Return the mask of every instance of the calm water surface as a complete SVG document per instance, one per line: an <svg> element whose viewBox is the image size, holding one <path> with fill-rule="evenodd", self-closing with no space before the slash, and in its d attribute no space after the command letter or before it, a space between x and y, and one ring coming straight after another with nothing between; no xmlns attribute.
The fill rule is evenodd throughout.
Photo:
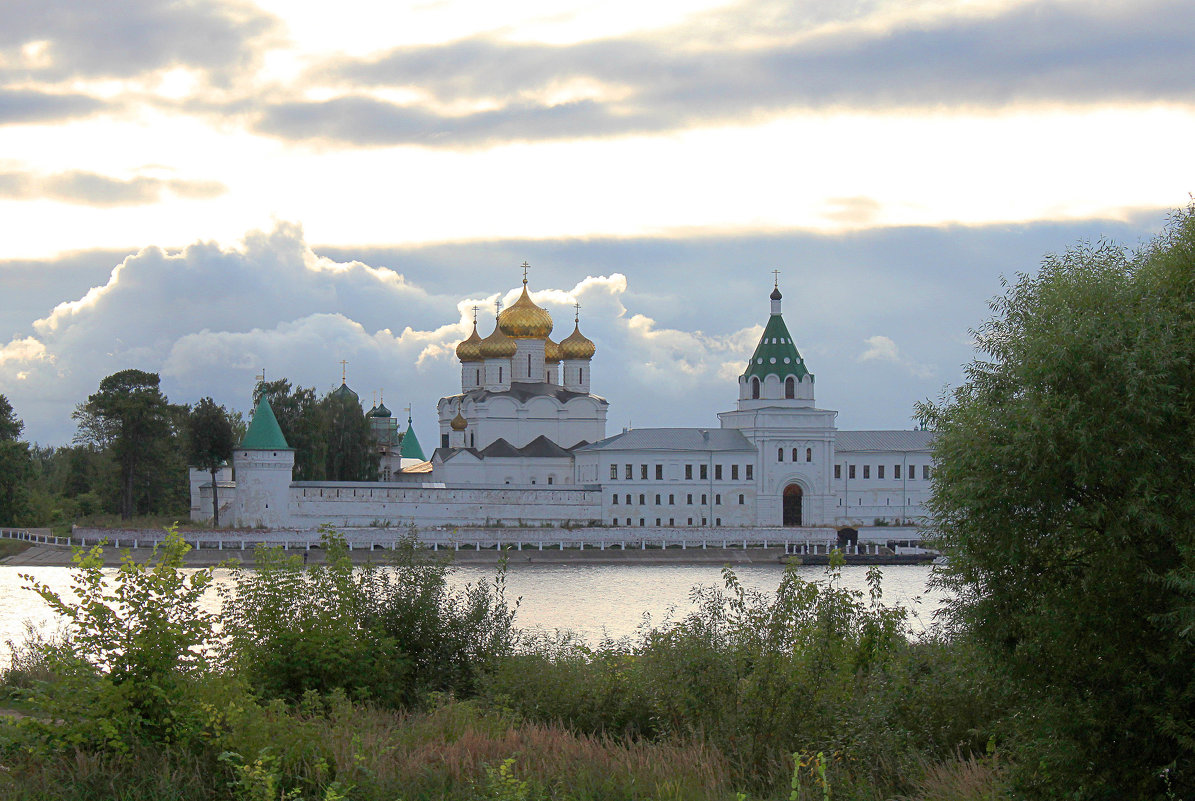
<svg viewBox="0 0 1195 801"><path fill-rule="evenodd" d="M694 586L722 584L721 569L714 565L511 565L507 577L507 597L511 602L522 597L515 623L521 628L540 631L571 630L592 644L607 636L617 638L633 634L647 620L657 624L667 616L680 617L692 608L690 593ZM69 595L71 567L0 567L0 643L22 640L26 621L52 629L57 619L38 596L21 588L28 583L18 577L23 572ZM884 602L910 608L910 626L915 632L931 624L933 613L945 596L926 587L932 568L928 566L893 566L883 568ZM734 569L744 587L765 592L775 592L784 569L779 565L741 565ZM459 566L451 576L454 585L493 580L493 567ZM866 592L866 567L844 567L841 572L844 586ZM810 566L798 568L809 580L824 579L825 568ZM219 612L219 600L214 591L205 595L205 606ZM230 582L228 571L216 571L217 582ZM8 648L0 645L0 656L7 662Z"/></svg>

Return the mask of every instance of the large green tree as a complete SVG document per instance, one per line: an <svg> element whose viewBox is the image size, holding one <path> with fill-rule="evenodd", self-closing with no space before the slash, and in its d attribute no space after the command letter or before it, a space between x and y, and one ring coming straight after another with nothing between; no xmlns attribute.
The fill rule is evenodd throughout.
<svg viewBox="0 0 1195 801"><path fill-rule="evenodd" d="M376 481L378 477L379 455L371 433L369 421L355 395L335 391L325 396L320 403L327 441L326 480L347 481Z"/></svg>
<svg viewBox="0 0 1195 801"><path fill-rule="evenodd" d="M1191 479L1195 462L1195 207L1177 215L1159 239L1135 254L1103 241L1046 258L1039 273L1020 276L992 306L995 316L975 333L980 356L966 368L966 381L937 404L920 408L921 419L935 430L934 526L950 563L942 581L953 592L952 621L982 644L1017 705L1008 725L1021 789L1033 797L1116 798L1191 797L1195 790L1195 502Z"/></svg>
<svg viewBox="0 0 1195 801"><path fill-rule="evenodd" d="M19 439L24 426L6 397L0 393L0 525L19 525L25 522L28 511L28 483L34 476L34 466L28 443Z"/></svg>
<svg viewBox="0 0 1195 801"><path fill-rule="evenodd" d="M217 472L231 457L235 446L233 425L226 410L209 397L204 397L191 411L189 421L189 441L188 455L192 464L209 471L212 482L213 526L220 527Z"/></svg>
<svg viewBox="0 0 1195 801"><path fill-rule="evenodd" d="M167 490L161 483L180 458L176 438L182 426L179 410L173 409L159 389L160 379L157 374L134 369L126 369L104 378L95 393L72 414L79 427L75 442L91 444L110 451L119 468L120 480L120 514L125 520L137 511L139 499L143 512L154 508L154 499Z"/></svg>
<svg viewBox="0 0 1195 801"><path fill-rule="evenodd" d="M280 427L289 445L295 449L294 479L303 481L324 480L326 476L327 440L326 424L314 388L293 387L286 378L257 383L253 395L254 408L263 396L267 397Z"/></svg>

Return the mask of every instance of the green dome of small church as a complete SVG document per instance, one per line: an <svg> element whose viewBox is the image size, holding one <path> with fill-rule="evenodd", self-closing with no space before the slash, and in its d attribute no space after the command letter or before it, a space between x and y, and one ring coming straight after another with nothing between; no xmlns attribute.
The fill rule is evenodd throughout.
<svg viewBox="0 0 1195 801"><path fill-rule="evenodd" d="M782 379L790 375L795 376L798 380L810 374L780 313L780 302L782 295L776 287L771 294L772 311L760 340L742 377L747 378L756 377L762 380L769 375L776 375Z"/></svg>

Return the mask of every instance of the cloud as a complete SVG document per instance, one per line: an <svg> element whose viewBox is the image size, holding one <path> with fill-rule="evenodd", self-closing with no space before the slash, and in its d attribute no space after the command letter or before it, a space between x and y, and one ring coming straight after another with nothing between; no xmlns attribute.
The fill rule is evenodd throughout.
<svg viewBox="0 0 1195 801"><path fill-rule="evenodd" d="M95 98L76 93L63 93L24 89L20 90L0 87L0 124L11 123L41 123L88 116L104 108L107 104ZM0 70L1 77L4 70Z"/></svg>
<svg viewBox="0 0 1195 801"><path fill-rule="evenodd" d="M0 8L0 74L6 82L21 81L59 82L77 78L127 78L180 65L198 69L216 83L224 83L256 61L255 47L277 27L274 19L247 2L215 0L199 3L162 2L158 0L52 0L7 0Z"/></svg>
<svg viewBox="0 0 1195 801"><path fill-rule="evenodd" d="M918 364L905 357L892 339L882 335L875 335L863 340L867 347L864 352L856 358L861 362L876 361L887 362L905 368L911 374L919 378L930 378L935 374L935 370L930 366Z"/></svg>
<svg viewBox="0 0 1195 801"><path fill-rule="evenodd" d="M504 142L637 134L746 120L803 109L935 109L960 106L996 108L1033 103L1190 102L1195 98L1195 7L1178 0L1154 0L1143 5L1083 4L1060 1L1002 6L983 14L973 11L895 16L887 8L832 22L791 13L772 2L748 2L674 29L564 45L508 41L490 36L422 46L404 46L378 56L335 59L310 72L302 83L335 95L315 101L294 92L291 98L266 100L255 119L256 130L286 139L332 141L354 145L417 144L427 146L466 147ZM404 89L413 99L397 104L378 92ZM781 29L771 31L741 19L772 19Z"/></svg>
<svg viewBox="0 0 1195 801"><path fill-rule="evenodd" d="M83 171L76 170L50 174L41 174L25 171L0 172L0 198L24 200L42 198L73 204L105 207L143 205L157 202L169 195L185 198L204 199L219 196L228 190L221 182L183 179L165 179L147 176L140 176L124 179Z"/></svg>

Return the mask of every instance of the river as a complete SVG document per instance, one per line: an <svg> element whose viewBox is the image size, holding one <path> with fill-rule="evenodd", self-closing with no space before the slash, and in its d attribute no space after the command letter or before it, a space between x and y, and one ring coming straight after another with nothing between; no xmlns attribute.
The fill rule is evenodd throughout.
<svg viewBox="0 0 1195 801"><path fill-rule="evenodd" d="M542 631L571 630L591 644L605 637L618 638L634 634L647 620L657 624L668 616L679 617L691 609L690 592L695 585L722 585L721 569L717 565L574 564L510 566L507 576L507 596L510 601L521 598L515 624L521 629ZM28 574L69 596L71 567L0 567L0 643L22 641L26 622L52 631L57 618L38 596L27 590L19 574ZM910 629L917 632L931 625L933 613L945 599L941 592L927 588L931 566L892 566L883 568L883 601L910 609ZM781 565L754 564L737 566L734 571L745 588L774 593L784 569ZM494 567L463 565L454 568L451 581L455 586L494 579ZM842 567L843 586L866 592L866 566ZM825 579L826 568L805 566L797 568L807 580ZM213 590L205 596L205 607L219 612L219 599ZM216 570L217 583L231 581L227 570ZM8 646L0 646L0 664L7 665Z"/></svg>

